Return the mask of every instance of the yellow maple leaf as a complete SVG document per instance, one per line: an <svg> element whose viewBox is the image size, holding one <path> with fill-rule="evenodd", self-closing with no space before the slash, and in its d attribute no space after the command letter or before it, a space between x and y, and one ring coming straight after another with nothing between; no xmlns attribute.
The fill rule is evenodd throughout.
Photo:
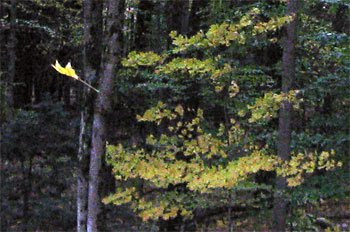
<svg viewBox="0 0 350 232"><path fill-rule="evenodd" d="M69 61L65 67L62 67L57 60L56 61L55 65L51 64L51 65L55 70L61 74L71 77L81 82L90 88L97 92L99 92L99 90L98 90L92 86L88 83L83 80L77 75L75 70L72 67L70 62Z"/></svg>
<svg viewBox="0 0 350 232"><path fill-rule="evenodd" d="M66 67L62 67L57 60L56 61L55 65L51 65L56 71L62 74L73 78L77 80L79 80L79 78L75 71L72 67L70 62L67 63Z"/></svg>
<svg viewBox="0 0 350 232"><path fill-rule="evenodd" d="M70 62L68 62L65 68L66 71L68 76L72 77L73 78L77 79L79 78L76 73L74 69L72 67Z"/></svg>

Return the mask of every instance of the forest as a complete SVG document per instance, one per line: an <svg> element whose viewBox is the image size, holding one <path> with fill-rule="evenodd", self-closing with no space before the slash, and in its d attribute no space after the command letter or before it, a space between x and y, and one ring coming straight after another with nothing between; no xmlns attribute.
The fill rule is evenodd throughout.
<svg viewBox="0 0 350 232"><path fill-rule="evenodd" d="M95 231L166 232L300 231L331 232L350 231L350 0L25 0L0 0L0 231Z"/></svg>

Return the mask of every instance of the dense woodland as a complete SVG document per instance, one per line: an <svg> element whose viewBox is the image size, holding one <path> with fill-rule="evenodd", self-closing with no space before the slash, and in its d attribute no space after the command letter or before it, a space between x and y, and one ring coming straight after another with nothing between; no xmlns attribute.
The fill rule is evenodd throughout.
<svg viewBox="0 0 350 232"><path fill-rule="evenodd" d="M1 129L0 184L0 231L278 231L350 231L349 177L350 73L350 2L346 0L77 0L1 0L0 11L0 125Z"/></svg>

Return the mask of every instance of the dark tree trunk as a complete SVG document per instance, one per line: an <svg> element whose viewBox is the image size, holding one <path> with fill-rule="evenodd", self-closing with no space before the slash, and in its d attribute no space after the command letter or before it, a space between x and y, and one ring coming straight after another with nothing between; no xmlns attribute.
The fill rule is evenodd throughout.
<svg viewBox="0 0 350 232"><path fill-rule="evenodd" d="M201 29L207 29L200 25L206 22L206 17L204 13L204 9L209 5L209 1L207 0L192 0L192 1L189 18L189 35L191 35L195 34Z"/></svg>
<svg viewBox="0 0 350 232"><path fill-rule="evenodd" d="M89 166L89 153L91 137L92 123L92 114L93 108L92 99L94 94L91 89L84 88L82 92L82 97L81 101L82 103L80 128L79 139L78 159L79 163L77 173L77 231L87 231L88 189L88 178L87 178ZM84 48L83 53L84 75L84 79L89 83L93 85L96 81L101 63L102 43L102 1L98 0L86 0L84 3Z"/></svg>
<svg viewBox="0 0 350 232"><path fill-rule="evenodd" d="M154 4L152 0L141 0L138 6L136 29L135 42L136 40L135 49L138 50L142 50L149 49L151 48L150 44L151 40L151 29L152 13L154 10Z"/></svg>
<svg viewBox="0 0 350 232"><path fill-rule="evenodd" d="M170 1L165 1L164 13L165 15L166 30L167 45L166 43L167 48L169 48L172 42L169 36L167 35L172 31L176 31L181 34L187 35L189 32L190 10L190 1L188 0L174 0Z"/></svg>
<svg viewBox="0 0 350 232"><path fill-rule="evenodd" d="M6 228L5 215L3 211L3 206L4 198L3 194L4 178L4 169L5 165L4 164L4 160L2 156L2 154L0 154L0 219L1 217L0 224L0 231L4 231L8 230ZM4 50L3 41L4 39L2 30L1 32L0 30L0 79L2 82L3 78L3 72L4 74L3 65L3 48ZM0 114L0 127L1 127L5 119L2 117L6 116L1 111ZM3 16L3 4L0 4L0 18L4 17ZM2 104L5 100L3 95L1 92L0 96L0 100ZM0 131L0 139L2 139L2 131ZM0 151L1 149L1 143L0 145ZM1 103L1 107L3 106Z"/></svg>
<svg viewBox="0 0 350 232"><path fill-rule="evenodd" d="M167 36L171 31L176 31L180 33L181 33L181 17L182 5L182 1L180 0L174 0L172 1L166 1L165 6L165 13L167 29L166 32ZM171 44L171 40L168 35L167 38L167 48L169 48Z"/></svg>
<svg viewBox="0 0 350 232"><path fill-rule="evenodd" d="M16 67L15 63L16 61L16 41L17 43L16 34L16 24L17 10L16 8L17 0L11 0L10 15L10 31L8 41L8 54L9 58L8 63L8 72L7 85L6 92L7 102L9 107L13 107L14 103L13 87L14 77L15 79Z"/></svg>
<svg viewBox="0 0 350 232"><path fill-rule="evenodd" d="M100 210L100 206L101 202L99 193L100 177L102 157L105 153L106 139L106 117L111 108L111 98L113 91L113 81L116 74L116 68L119 61L120 46L121 26L121 20L123 16L120 9L124 4L121 3L122 0L109 0L107 7L106 30L105 36L106 42L106 50L104 54L103 75L99 85L100 90L95 103L92 136L92 146L90 159L89 180L88 205L88 216L87 231L92 232L97 231L98 229L97 221Z"/></svg>
<svg viewBox="0 0 350 232"><path fill-rule="evenodd" d="M189 26L190 8L190 1L188 0L184 0L182 1L181 16L181 26L180 33L184 35L187 35L189 31Z"/></svg>
<svg viewBox="0 0 350 232"><path fill-rule="evenodd" d="M291 90L295 77L295 46L296 42L297 4L297 0L289 0L287 4L287 14L295 16L294 20L286 27L286 36L284 41L283 56L282 91L284 94ZM277 148L278 156L283 160L287 160L290 158L291 146L291 126L292 104L288 101L284 101L280 110L279 117L278 139ZM287 184L285 178L278 177L276 180L276 192L274 200L274 207L273 209L275 221L275 226L274 231L286 231L286 221L288 208L287 206L288 202L284 194L287 187Z"/></svg>

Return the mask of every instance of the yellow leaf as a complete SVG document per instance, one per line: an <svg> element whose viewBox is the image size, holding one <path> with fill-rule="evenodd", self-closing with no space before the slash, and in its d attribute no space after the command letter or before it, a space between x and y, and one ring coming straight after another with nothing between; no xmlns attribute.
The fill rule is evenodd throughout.
<svg viewBox="0 0 350 232"><path fill-rule="evenodd" d="M72 67L70 62L68 62L65 68L68 76L73 77L71 78L77 79L79 78L76 73L74 69Z"/></svg>
<svg viewBox="0 0 350 232"><path fill-rule="evenodd" d="M66 67L63 68L59 63L57 60L56 61L55 65L52 64L51 66L58 72L62 74L73 78L81 82L85 85L92 89L98 93L99 91L88 83L81 79L79 77L76 73L74 69L72 67L70 62L67 63Z"/></svg>
<svg viewBox="0 0 350 232"><path fill-rule="evenodd" d="M70 62L68 62L65 68L62 67L57 60L56 61L55 65L51 65L56 71L62 74L73 78L77 80L79 80L79 78L75 71L72 67Z"/></svg>

